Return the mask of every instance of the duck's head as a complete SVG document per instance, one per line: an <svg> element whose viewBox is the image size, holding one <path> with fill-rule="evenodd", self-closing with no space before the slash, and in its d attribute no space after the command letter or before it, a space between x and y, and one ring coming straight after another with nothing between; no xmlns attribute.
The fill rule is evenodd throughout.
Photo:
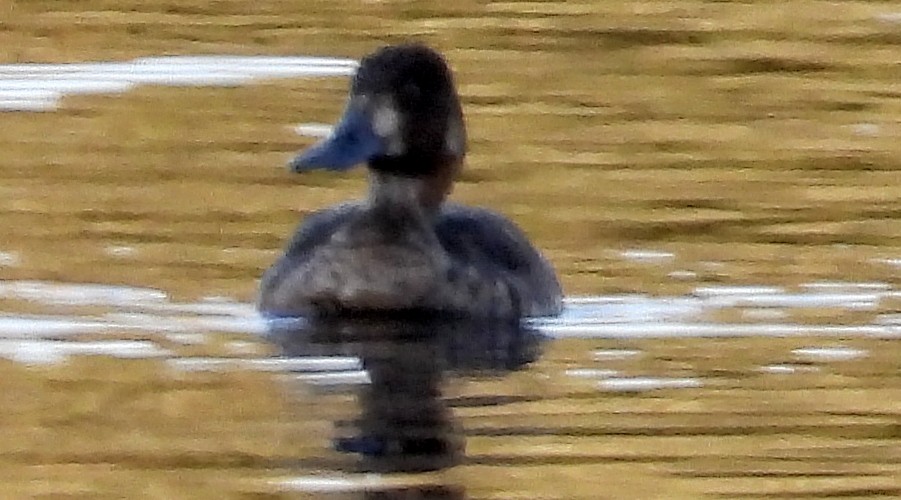
<svg viewBox="0 0 901 500"><path fill-rule="evenodd" d="M288 164L292 171L303 172L318 169L341 171L365 162L374 173L395 177L421 179L430 178L439 179L446 178L448 188L465 154L466 136L461 106L450 69L441 55L424 45L408 44L381 48L363 59L351 83L350 94L343 116L328 137L300 154Z"/></svg>

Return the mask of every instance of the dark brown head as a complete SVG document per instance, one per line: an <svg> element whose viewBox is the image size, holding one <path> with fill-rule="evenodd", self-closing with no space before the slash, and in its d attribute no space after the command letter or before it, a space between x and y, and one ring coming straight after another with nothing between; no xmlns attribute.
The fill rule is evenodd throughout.
<svg viewBox="0 0 901 500"><path fill-rule="evenodd" d="M290 165L293 170L299 172L316 169L343 170L364 162L376 173L415 178L447 175L454 172L465 154L466 136L462 111L451 72L441 55L424 45L408 44L382 48L365 57L352 81L348 103L343 117L330 136L299 155Z"/></svg>

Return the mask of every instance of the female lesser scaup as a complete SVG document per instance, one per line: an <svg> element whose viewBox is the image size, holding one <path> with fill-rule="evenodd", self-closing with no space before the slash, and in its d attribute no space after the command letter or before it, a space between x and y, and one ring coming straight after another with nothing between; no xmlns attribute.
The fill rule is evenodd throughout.
<svg viewBox="0 0 901 500"><path fill-rule="evenodd" d="M462 110L449 67L440 55L428 47L416 44L384 47L363 59L352 81L349 99L342 118L329 137L296 157L289 165L297 173L315 169L344 170L366 161L370 174L369 194L366 200L346 203L314 213L301 224L282 257L263 275L258 308L265 314L277 316L309 316L419 312L502 318L559 314L561 307L561 290L553 269L512 222L500 215L484 209L444 203L465 156L466 136Z"/></svg>

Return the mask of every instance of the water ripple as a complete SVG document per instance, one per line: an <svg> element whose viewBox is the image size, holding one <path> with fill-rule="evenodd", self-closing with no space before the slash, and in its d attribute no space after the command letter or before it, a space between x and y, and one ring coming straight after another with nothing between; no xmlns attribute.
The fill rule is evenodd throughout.
<svg viewBox="0 0 901 500"><path fill-rule="evenodd" d="M49 64L27 63L0 65L0 111L51 111L57 109L62 98L69 95L123 93L138 85L193 86L237 86L261 79L321 76L340 76L353 74L357 64L354 60L319 57L291 57L210 55L206 56L178 56L146 57L123 62Z"/></svg>

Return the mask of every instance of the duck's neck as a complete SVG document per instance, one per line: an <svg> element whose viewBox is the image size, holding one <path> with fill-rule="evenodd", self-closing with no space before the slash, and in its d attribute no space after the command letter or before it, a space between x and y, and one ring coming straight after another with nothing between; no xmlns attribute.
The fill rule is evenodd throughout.
<svg viewBox="0 0 901 500"><path fill-rule="evenodd" d="M395 214L407 216L418 216L431 220L438 212L444 196L436 197L433 192L435 188L430 184L430 178L401 176L388 173L370 170L369 194L367 201L371 210L391 214Z"/></svg>

